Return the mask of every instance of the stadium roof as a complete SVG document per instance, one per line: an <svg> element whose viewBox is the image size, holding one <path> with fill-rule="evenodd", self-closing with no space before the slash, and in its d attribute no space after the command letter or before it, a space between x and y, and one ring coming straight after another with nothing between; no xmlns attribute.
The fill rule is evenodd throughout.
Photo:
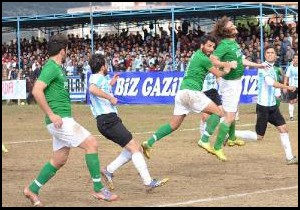
<svg viewBox="0 0 300 210"><path fill-rule="evenodd" d="M172 15L172 11L174 11L174 19L187 18L199 18L214 19L226 15L231 17L260 15L260 3L252 4L236 3L238 4L232 4L192 6L170 6L159 8L151 8L135 10L115 11L98 11L93 13L93 23L97 24L132 21L140 22L144 21L164 19L171 19ZM43 15L29 16L7 17L2 17L2 27L10 27L17 28L18 19L20 24L20 28L29 28L52 27L64 27L81 24L90 24L90 13L77 13L75 14L63 14ZM298 9L287 7L278 6L266 4L262 4L262 11L263 15L280 14L289 14L298 15Z"/></svg>

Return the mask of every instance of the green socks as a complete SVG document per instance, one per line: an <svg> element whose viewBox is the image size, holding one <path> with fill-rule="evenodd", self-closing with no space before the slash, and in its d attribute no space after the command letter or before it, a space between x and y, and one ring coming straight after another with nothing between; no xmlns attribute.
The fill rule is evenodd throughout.
<svg viewBox="0 0 300 210"><path fill-rule="evenodd" d="M233 121L230 126L229 129L229 133L228 131L229 137L230 140L235 140L236 139L235 132L235 121Z"/></svg>
<svg viewBox="0 0 300 210"><path fill-rule="evenodd" d="M221 122L223 123L220 123L219 130L216 141L214 147L215 150L217 150L221 149L224 141L229 130L229 124L228 126L225 122Z"/></svg>
<svg viewBox="0 0 300 210"><path fill-rule="evenodd" d="M166 124L159 127L159 128L153 135L149 140L148 138L148 144L151 148L155 142L156 141L157 141L173 132L173 131L170 124Z"/></svg>
<svg viewBox="0 0 300 210"><path fill-rule="evenodd" d="M54 167L54 166L49 163L51 162L47 162L41 170L37 178L31 183L29 187L30 191L36 194L40 194L39 193L40 188L50 180L56 173L58 169Z"/></svg>
<svg viewBox="0 0 300 210"><path fill-rule="evenodd" d="M94 187L94 191L97 192L98 192L104 187L101 181L100 172L100 162L98 157L98 153L93 153L91 154L86 154L85 157L86 163L93 181Z"/></svg>
<svg viewBox="0 0 300 210"><path fill-rule="evenodd" d="M204 142L209 142L209 138L213 133L218 125L220 121L220 116L215 114L211 114L209 118L207 119L206 123L207 123L205 131L201 138L201 141Z"/></svg>
<svg viewBox="0 0 300 210"><path fill-rule="evenodd" d="M101 183L100 172L100 165L98 156L97 152L93 154L87 154L85 155L87 167L88 167L90 174L93 180L94 186L94 192L98 192L103 188L103 184ZM53 166L50 162L47 162L41 170L37 178L31 183L29 187L30 191L36 194L40 194L39 193L40 188L50 180L56 173L58 169Z"/></svg>

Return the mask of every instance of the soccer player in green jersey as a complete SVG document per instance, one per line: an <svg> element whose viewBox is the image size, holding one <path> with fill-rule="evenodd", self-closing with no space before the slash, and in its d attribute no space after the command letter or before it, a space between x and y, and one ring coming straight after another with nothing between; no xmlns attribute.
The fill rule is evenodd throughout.
<svg viewBox="0 0 300 210"><path fill-rule="evenodd" d="M34 86L32 92L37 102L46 115L45 120L48 132L53 136L53 155L49 162L44 165L36 178L32 181L30 185L25 187L24 192L25 197L29 199L34 206L44 206L39 197L40 188L47 183L66 162L72 147L79 147L85 151L85 156L86 164L90 173L94 186L92 196L99 200L112 201L117 199L117 195L113 194L105 188L101 181L97 139L88 131L74 120L72 116L70 96L68 90L68 85L66 77L61 66L65 61L67 54L68 39L63 34L58 34L51 37L48 43L48 51L50 58L44 66L39 77Z"/></svg>
<svg viewBox="0 0 300 210"><path fill-rule="evenodd" d="M187 66L187 70L185 74L179 89L175 97L175 105L173 115L170 122L161 126L152 136L148 141L144 141L142 144L144 154L149 160L151 149L154 143L178 129L185 117L190 112L197 112L195 113L205 112L211 114L207 121L207 125L205 131L206 135L203 135L203 138L208 138L213 133L220 121L220 117L223 116L222 110L210 99L202 92L203 82L207 74L210 72L219 77L228 74L231 68L236 67L236 62L223 62L219 65L223 67L223 71L220 71L218 68L214 67L209 57L216 45L216 40L214 36L206 35L201 38L200 45L201 43L200 49L193 54ZM208 152L213 153L213 150L208 141L200 146L206 149ZM223 142L216 142L217 145L221 143Z"/></svg>
<svg viewBox="0 0 300 210"><path fill-rule="evenodd" d="M283 72L282 68L274 65L272 65L276 74L275 82L276 80L277 82L282 83L283 81L283 79L282 79L284 75ZM281 90L280 88L276 88L275 90L276 104L279 108L281 101ZM266 62L267 64L267 61Z"/></svg>
<svg viewBox="0 0 300 210"><path fill-rule="evenodd" d="M217 137L217 141L225 141L226 135L229 134L229 138L227 144L230 146L238 145L241 146L245 144L245 142L236 138L235 133L235 117L238 107L239 100L242 88L242 77L244 73L244 66L259 68L263 68L266 66L264 64L260 64L254 63L245 59L242 54L240 47L236 41L236 37L238 33L236 27L230 19L225 16L217 21L213 30L213 34L220 39L220 41L215 51L210 57L214 65L219 66L219 62L233 61L237 61L237 67L231 70L229 74L220 79L219 88L222 99L223 106L224 112L224 121L220 123L219 130ZM227 159L223 152L222 148L215 148L217 157L223 161Z"/></svg>

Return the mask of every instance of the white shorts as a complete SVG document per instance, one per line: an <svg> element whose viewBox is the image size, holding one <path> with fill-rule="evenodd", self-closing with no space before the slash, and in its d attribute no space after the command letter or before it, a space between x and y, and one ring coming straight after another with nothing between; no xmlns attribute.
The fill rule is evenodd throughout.
<svg viewBox="0 0 300 210"><path fill-rule="evenodd" d="M219 91L222 99L222 103L223 109L227 112L237 112L240 96L242 89L242 80L241 78L236 80L226 80L222 78L221 77L219 84Z"/></svg>
<svg viewBox="0 0 300 210"><path fill-rule="evenodd" d="M79 124L72 118L62 118L63 124L61 128L55 128L53 123L47 125L47 128L49 132L53 137L53 151L56 151L64 147L68 147L69 148L74 147L78 147L85 139L91 135L92 134Z"/></svg>
<svg viewBox="0 0 300 210"><path fill-rule="evenodd" d="M199 113L208 106L208 104L212 102L203 92L184 89L185 90L180 90L176 93L175 100L174 115L182 115L187 114L190 112L194 112Z"/></svg>

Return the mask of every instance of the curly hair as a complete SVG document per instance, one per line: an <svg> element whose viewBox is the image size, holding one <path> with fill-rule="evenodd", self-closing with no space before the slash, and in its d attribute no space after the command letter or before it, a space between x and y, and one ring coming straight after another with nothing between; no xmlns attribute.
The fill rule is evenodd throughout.
<svg viewBox="0 0 300 210"><path fill-rule="evenodd" d="M231 38L232 36L231 30L227 28L226 27L227 23L231 20L226 16L223 16L222 18L217 21L212 32L212 34L220 39L227 38Z"/></svg>

